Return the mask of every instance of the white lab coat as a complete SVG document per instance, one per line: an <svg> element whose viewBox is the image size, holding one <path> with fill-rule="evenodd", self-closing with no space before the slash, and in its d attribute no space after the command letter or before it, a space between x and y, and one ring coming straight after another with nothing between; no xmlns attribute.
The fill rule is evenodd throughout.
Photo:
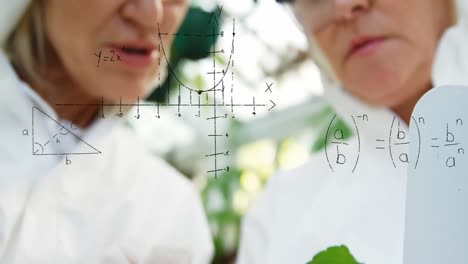
<svg viewBox="0 0 468 264"><path fill-rule="evenodd" d="M244 219L238 260L238 264L266 263L270 264L295 263L307 263L319 252L331 246L346 245L358 261L366 263L393 264L401 263L403 255L403 240L406 173L407 164L400 161L399 156L409 150L405 144L393 150L395 168L389 153L388 140L391 125L394 120L394 134L400 123L399 131L408 136L405 123L388 111L384 109L373 109L358 102L343 91L336 89L329 89L326 95L334 97L335 102L340 101L336 109L354 130L354 123L350 115L354 117L359 129L360 149L358 149L357 130L348 146L340 146L340 153L347 155L348 166L341 168L336 166L337 157L331 157L332 148L329 155L334 171L329 166L324 152L316 154L306 165L291 171L285 171L273 176L268 184L265 192ZM368 115L368 122L361 121L357 116ZM358 164L353 174L352 172L359 151L360 155Z"/></svg>
<svg viewBox="0 0 468 264"><path fill-rule="evenodd" d="M0 264L45 263L209 263L213 250L209 229L198 194L190 182L163 161L152 155L131 131L109 115L102 121L98 121L85 131L76 131L77 135L100 150L103 154L68 156L72 163L68 166L64 156L34 156L32 142L32 107L36 106L56 120L58 116L19 79L4 55L0 52L0 211ZM43 116L34 124L36 136L53 137L57 132L57 125L50 119ZM62 143L53 147L69 150L83 148L83 143L78 140L68 140L63 135ZM23 135L24 128L28 130L29 135ZM57 148L57 153L63 152Z"/></svg>
<svg viewBox="0 0 468 264"><path fill-rule="evenodd" d="M355 128L354 121L359 129L361 147L359 162L354 173L349 170L331 171L324 152L315 155L306 165L291 171L282 172L272 177L264 193L243 220L240 250L238 258L238 264L260 264L307 263L319 252L332 246L346 245L360 263L399 264L403 262L404 226L407 172L407 163L398 162L401 154L408 151L407 145L400 145L391 157L388 146L394 114L387 110L368 107L341 89L326 87L325 96L334 107L340 117L344 118L349 126ZM457 0L458 23L446 32L440 42L433 69L433 85L438 86L450 84L468 85L468 53L467 49L468 37L468 24L466 19L468 10L468 2L464 0ZM394 127L393 138L398 131L408 136L408 128L397 117L394 122L401 124L399 129ZM369 122L360 122L357 116L368 114ZM357 136L348 145L356 146ZM350 156L354 163L356 156ZM336 157L329 160L336 162ZM353 148L354 154L359 150ZM350 118L351 114L355 119ZM387 149L377 149L383 147Z"/></svg>

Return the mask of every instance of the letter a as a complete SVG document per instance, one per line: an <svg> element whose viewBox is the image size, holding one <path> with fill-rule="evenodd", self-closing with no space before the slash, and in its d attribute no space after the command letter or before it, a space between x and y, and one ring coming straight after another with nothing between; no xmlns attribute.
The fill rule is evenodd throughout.
<svg viewBox="0 0 468 264"><path fill-rule="evenodd" d="M343 140L344 138L344 134L342 129L337 129L334 134L335 139L340 140L340 139ZM337 137L337 132L340 132L338 134L340 135L338 136Z"/></svg>
<svg viewBox="0 0 468 264"><path fill-rule="evenodd" d="M406 153L402 153L399 157L400 161L404 163L409 163L409 161L408 154Z"/></svg>
<svg viewBox="0 0 468 264"><path fill-rule="evenodd" d="M446 162L447 167L452 168L456 167L456 161L454 157L449 157Z"/></svg>

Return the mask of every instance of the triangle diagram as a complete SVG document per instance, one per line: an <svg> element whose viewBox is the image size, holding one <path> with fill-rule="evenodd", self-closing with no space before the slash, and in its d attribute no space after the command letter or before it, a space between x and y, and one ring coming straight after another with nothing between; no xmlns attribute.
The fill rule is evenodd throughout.
<svg viewBox="0 0 468 264"><path fill-rule="evenodd" d="M32 149L33 155L76 155L97 154L101 154L101 152L91 145L75 134L71 128L67 128L49 115L37 107L33 107L32 112ZM43 128L45 124L52 127L52 134L47 130Z"/></svg>

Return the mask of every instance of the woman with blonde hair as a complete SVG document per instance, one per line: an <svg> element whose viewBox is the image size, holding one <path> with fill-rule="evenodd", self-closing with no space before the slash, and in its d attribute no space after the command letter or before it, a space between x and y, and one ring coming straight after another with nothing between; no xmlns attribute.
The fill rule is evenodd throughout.
<svg viewBox="0 0 468 264"><path fill-rule="evenodd" d="M161 54L157 45L171 46L172 34L159 40L157 32L176 32L186 14L188 4L186 0L93 0L75 1L53 0L3 0L0 6L0 122L2 127L0 134L0 263L209 263L213 250L209 230L197 192L187 180L163 161L155 157L124 123L122 116L134 113L125 106L116 116L113 112L103 113L100 105L122 103L132 104L149 94L158 79L164 77L164 69L160 64ZM61 103L78 104L73 107L60 107ZM99 155L71 155L80 153L94 153Z"/></svg>
<svg viewBox="0 0 468 264"><path fill-rule="evenodd" d="M412 111L420 98L433 87L451 84L468 85L467 26L466 18L467 10L467 1L425 0L283 0L293 12L308 38L312 57L317 63L322 73L325 99L333 106L338 115L355 133L350 140L344 140L343 130L337 129L329 132L332 138L328 152L314 156L306 165L292 171L280 173L272 177L265 191L244 220L238 263L307 263L318 253L330 247L345 245L354 255L356 260L366 263L395 264L403 262L403 253L406 187L408 162L408 126L411 122ZM393 160L388 155L389 133L392 128L401 141L393 154Z"/></svg>

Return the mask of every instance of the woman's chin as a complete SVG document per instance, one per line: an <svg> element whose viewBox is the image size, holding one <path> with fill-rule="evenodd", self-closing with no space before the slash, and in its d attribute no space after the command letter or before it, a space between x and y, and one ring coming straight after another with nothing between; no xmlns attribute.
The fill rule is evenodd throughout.
<svg viewBox="0 0 468 264"><path fill-rule="evenodd" d="M114 82L114 85L110 84L107 86L101 86L101 93L102 93L101 97L103 96L109 100L116 101L120 101L120 100L129 102L130 101L135 101L139 98L141 100L149 96L156 86L157 85L154 81L144 80L136 80L134 81L128 81ZM102 90L103 87L106 90Z"/></svg>
<svg viewBox="0 0 468 264"><path fill-rule="evenodd" d="M116 93L107 97L110 100L116 102L120 101L129 103L131 102L135 102L138 100L143 100L147 97L149 96L149 90L151 89L138 89L130 90L126 89L128 90L124 90L120 93Z"/></svg>
<svg viewBox="0 0 468 264"><path fill-rule="evenodd" d="M355 85L346 88L355 96L362 101L374 106L385 107L391 107L398 103L404 96L404 91L400 90L401 86L395 83L395 79L391 80L385 78L377 79L370 78L362 82L355 82L354 81Z"/></svg>

